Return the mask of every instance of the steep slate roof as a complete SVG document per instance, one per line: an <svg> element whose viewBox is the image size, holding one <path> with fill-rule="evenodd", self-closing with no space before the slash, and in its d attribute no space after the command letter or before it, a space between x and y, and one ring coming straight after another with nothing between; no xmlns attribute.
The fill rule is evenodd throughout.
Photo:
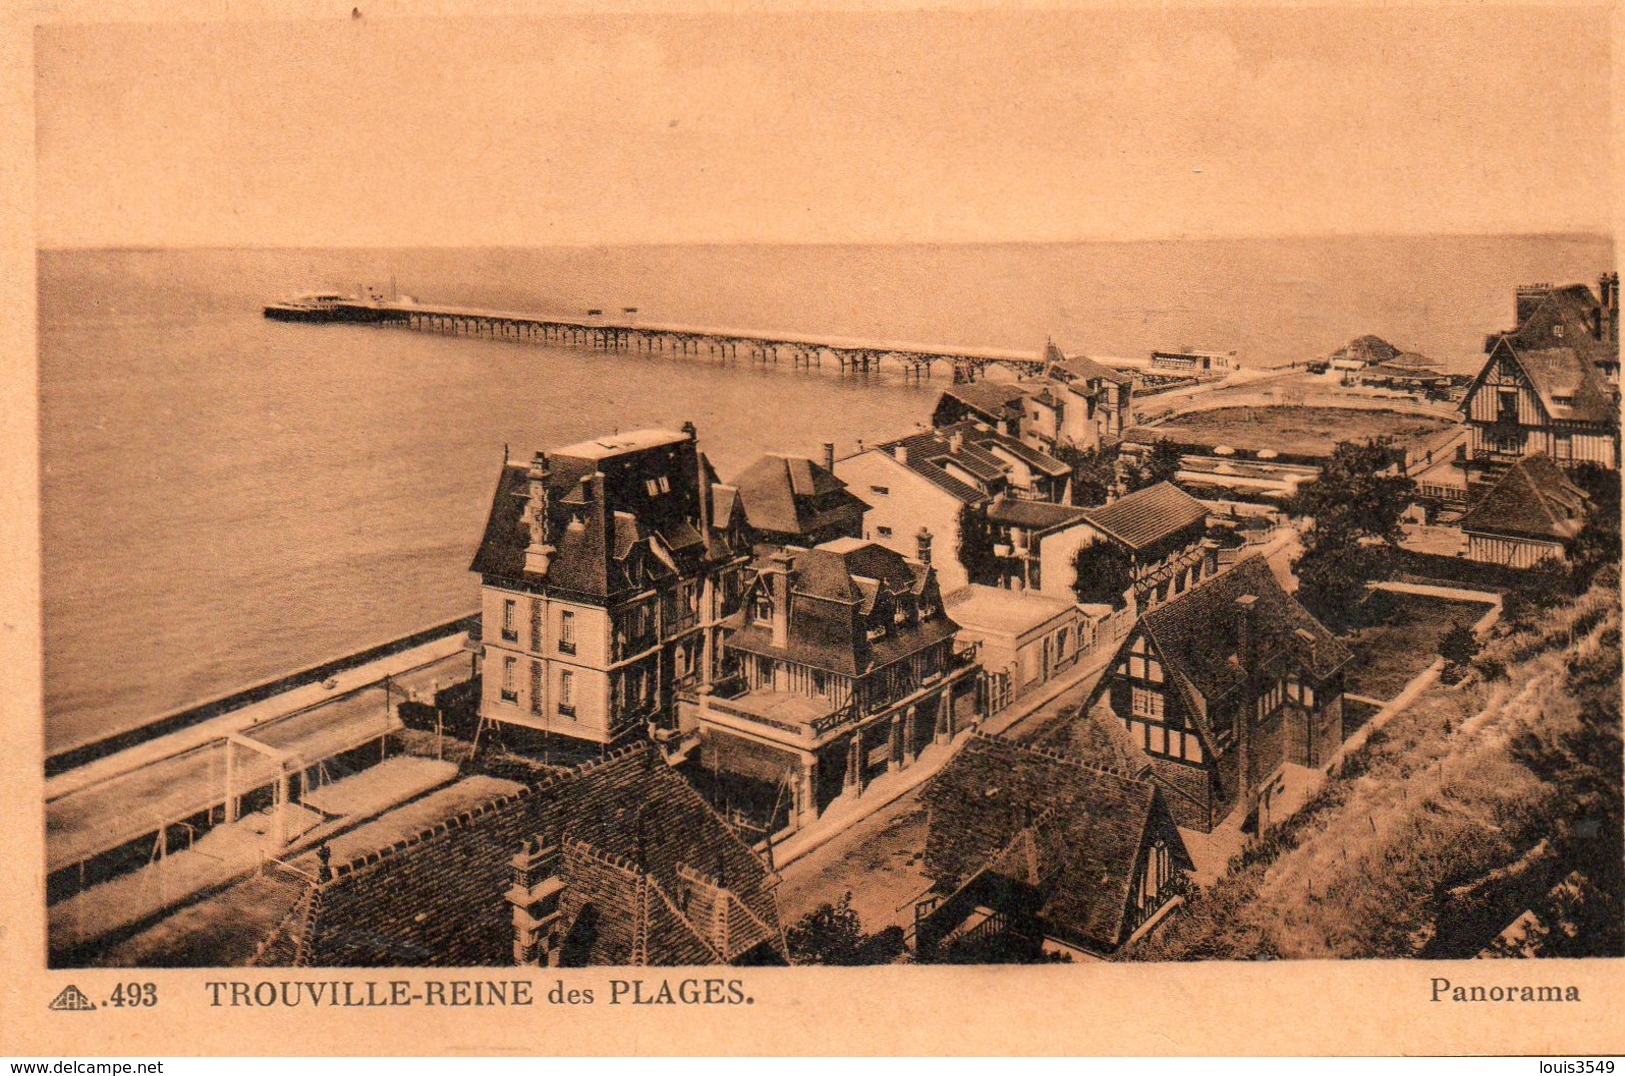
<svg viewBox="0 0 1625 1076"><path fill-rule="evenodd" d="M772 887L777 882L751 850L646 742L475 807L404 840L333 867L332 879L312 882L292 912L261 947L257 963L311 966L501 966L513 963L513 912L503 896L511 880L510 859L532 838L561 845L566 962L573 965L626 965L640 915L648 925L647 964L659 966L727 962L764 943L782 958L784 949ZM723 901L728 927L723 945L709 913ZM301 866L314 872L313 856L305 856ZM650 882L640 898L639 876Z"/></svg>
<svg viewBox="0 0 1625 1076"><path fill-rule="evenodd" d="M1084 510L1088 521L1111 537L1136 551L1150 547L1178 532L1206 519L1208 511L1201 502L1170 482L1165 481L1127 495L1105 506Z"/></svg>
<svg viewBox="0 0 1625 1076"><path fill-rule="evenodd" d="M727 649L775 657L844 675L859 676L949 638L959 627L943 612L934 574L928 565L907 559L889 548L863 540L841 539L810 549L788 548L784 554L792 559L791 605L786 647L773 646L771 624L751 621L751 598L756 588L767 586L762 575L753 580L743 608L723 623L732 630L725 642ZM868 640L867 627L883 594L892 608L930 606L934 615L897 625L886 615L884 637ZM772 565L770 557L752 565L758 572Z"/></svg>
<svg viewBox="0 0 1625 1076"><path fill-rule="evenodd" d="M845 483L823 467L804 457L766 454L755 461L731 483L743 502L747 522L754 530L783 534L807 534L826 524L828 513L855 507L865 511L870 506L849 492Z"/></svg>
<svg viewBox="0 0 1625 1076"><path fill-rule="evenodd" d="M1574 537L1582 527L1587 514L1587 497L1548 455L1540 453L1520 459L1508 469L1488 492L1469 509L1460 522L1463 531L1548 539L1561 541Z"/></svg>
<svg viewBox="0 0 1625 1076"><path fill-rule="evenodd" d="M1173 599L1145 613L1135 630L1144 631L1157 648L1170 675L1187 692L1196 712L1206 715L1207 703L1239 687L1245 680L1237 654L1236 599L1244 595L1254 595L1252 627L1257 661L1262 667L1289 653L1315 680L1323 680L1353 658L1349 649L1282 588L1262 555L1253 554ZM1131 643L1133 632L1123 643Z"/></svg>
<svg viewBox="0 0 1625 1076"><path fill-rule="evenodd" d="M1153 783L1137 777L1093 768L1075 760L978 733L932 780L923 795L931 813L923 866L939 893L950 894L985 873L1010 880L1034 893L1047 934L1099 951L1113 950L1126 938L1131 889L1142 846L1155 837L1168 841L1175 864L1189 869L1190 859Z"/></svg>
<svg viewBox="0 0 1625 1076"><path fill-rule="evenodd" d="M713 484L716 474L690 437L659 431L641 431L571 447L584 455L567 455L565 449L547 453L550 535L555 550L545 582L548 587L603 600L676 573L694 571L703 558L728 555L727 536L719 530L704 536L698 530L699 468ZM470 571L511 581L544 582L524 572L525 551L531 539L526 519L529 462L506 462L501 470L482 539ZM638 452L657 452L663 449L676 455L683 464L666 499L658 505L637 492L638 472L625 470L621 457ZM614 472L607 480L599 468ZM726 527L726 517L715 526Z"/></svg>
<svg viewBox="0 0 1625 1076"><path fill-rule="evenodd" d="M1590 361L1572 346L1523 350L1509 344L1539 395L1548 413L1553 419L1602 423L1617 423L1618 414L1611 389L1598 375ZM1558 403L1557 397L1571 398L1571 403Z"/></svg>

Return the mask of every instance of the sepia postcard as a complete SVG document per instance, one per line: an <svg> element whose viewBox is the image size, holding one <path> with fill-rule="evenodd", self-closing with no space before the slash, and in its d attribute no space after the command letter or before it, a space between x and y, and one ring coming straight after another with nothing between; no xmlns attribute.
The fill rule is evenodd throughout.
<svg viewBox="0 0 1625 1076"><path fill-rule="evenodd" d="M1619 1049L1625 927L1621 720L1618 9L1604 5L474 5L346 2L182 5L19 4L4 39L8 243L4 546L4 1038L15 1055L368 1054L1580 1054Z"/></svg>

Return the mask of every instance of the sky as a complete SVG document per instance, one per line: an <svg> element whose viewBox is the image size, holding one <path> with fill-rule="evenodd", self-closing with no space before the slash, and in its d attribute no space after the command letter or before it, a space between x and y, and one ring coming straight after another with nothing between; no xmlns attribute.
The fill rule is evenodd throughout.
<svg viewBox="0 0 1625 1076"><path fill-rule="evenodd" d="M1602 7L1358 9L1096 9L1083 11L644 15L420 20L348 16L328 21L42 26L36 36L37 236L40 246L450 246L728 242L985 242L1385 233L1607 232L1614 213L1609 19Z"/></svg>

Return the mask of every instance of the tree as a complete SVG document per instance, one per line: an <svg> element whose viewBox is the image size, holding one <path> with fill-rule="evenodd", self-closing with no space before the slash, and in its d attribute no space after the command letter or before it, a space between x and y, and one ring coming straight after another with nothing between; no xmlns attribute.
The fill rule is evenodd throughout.
<svg viewBox="0 0 1625 1076"><path fill-rule="evenodd" d="M1069 445L1056 446L1053 456L1072 469L1072 501L1074 505L1088 507L1105 503L1118 483L1117 472L1120 451L1118 445L1114 444L1081 451Z"/></svg>
<svg viewBox="0 0 1625 1076"><path fill-rule="evenodd" d="M1114 610L1126 606L1124 594L1132 584L1132 562L1128 554L1110 541L1098 541L1079 549L1074 559L1075 579L1072 588L1081 604L1109 604Z"/></svg>
<svg viewBox="0 0 1625 1076"><path fill-rule="evenodd" d="M1367 582L1387 576L1391 570L1392 552L1386 545L1366 543L1341 532L1324 530L1317 524L1305 546L1305 551L1292 566L1299 580L1298 600L1319 619L1331 626L1347 626L1353 624L1366 598Z"/></svg>
<svg viewBox="0 0 1625 1076"><path fill-rule="evenodd" d="M890 963L904 950L902 931L894 927L870 935L863 931L860 916L851 906L852 893L848 890L837 903L826 902L786 929L785 938L792 964L853 965Z"/></svg>
<svg viewBox="0 0 1625 1076"><path fill-rule="evenodd" d="M1538 613L1554 606L1578 593L1577 582L1583 585L1569 565L1553 557L1544 557L1528 568L1518 578L1516 584L1503 597L1503 616L1508 622L1516 624L1529 621Z"/></svg>
<svg viewBox="0 0 1625 1076"><path fill-rule="evenodd" d="M1440 636L1439 653L1448 662L1455 666L1464 666L1470 664L1479 651L1479 642L1470 628L1452 620L1452 626Z"/></svg>
<svg viewBox="0 0 1625 1076"><path fill-rule="evenodd" d="M962 507L958 519L959 542L957 556L966 573L968 582L987 585L997 584L999 569L994 552L994 537L992 527L983 510L975 506L967 504Z"/></svg>
<svg viewBox="0 0 1625 1076"><path fill-rule="evenodd" d="M1400 520L1414 493L1415 483L1394 468L1395 451L1385 437L1361 443L1340 442L1317 480L1304 486L1286 505L1289 515L1314 521L1304 540L1304 552L1292 566L1300 581L1299 599L1326 623L1351 624L1365 599L1367 583L1390 575L1398 542L1402 535Z"/></svg>
<svg viewBox="0 0 1625 1076"><path fill-rule="evenodd" d="M1618 564L1621 559L1621 498L1620 475L1616 472L1588 463L1575 468L1570 477L1589 497L1588 514L1581 530L1569 544L1568 555L1581 586L1605 565Z"/></svg>
<svg viewBox="0 0 1625 1076"><path fill-rule="evenodd" d="M1182 463L1182 452L1174 442L1158 439L1138 462L1125 469L1124 483L1131 492L1174 479Z"/></svg>
<svg viewBox="0 0 1625 1076"><path fill-rule="evenodd" d="M1314 518L1317 531L1335 532L1355 538L1373 537L1395 546L1402 536L1401 516L1414 497L1415 482L1395 469L1396 453L1388 437L1358 443L1340 441L1318 479L1306 485L1286 505L1290 516Z"/></svg>

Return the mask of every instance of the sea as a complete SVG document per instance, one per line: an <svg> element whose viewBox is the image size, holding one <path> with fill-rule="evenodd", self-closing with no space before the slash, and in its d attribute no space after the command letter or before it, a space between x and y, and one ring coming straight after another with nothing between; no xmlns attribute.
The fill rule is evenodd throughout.
<svg viewBox="0 0 1625 1076"><path fill-rule="evenodd" d="M764 451L810 454L904 431L927 419L943 379L913 385L887 369L864 378L692 356L598 352L368 326L298 325L264 320L264 302L309 290L369 287L449 304L562 314L636 307L644 320L1038 350L1047 338L1069 352L1138 357L1160 347L1235 350L1242 364L1275 365L1323 355L1364 332L1444 360L1456 372L1477 368L1485 333L1509 326L1518 283L1592 281L1614 266L1612 240L1602 237L1323 238L940 246L704 246L457 249L145 249L41 251L38 264L45 713L47 749L54 753L136 727L168 712L443 622L476 608L477 580L468 570L502 461L607 432L692 422L725 481Z"/></svg>

